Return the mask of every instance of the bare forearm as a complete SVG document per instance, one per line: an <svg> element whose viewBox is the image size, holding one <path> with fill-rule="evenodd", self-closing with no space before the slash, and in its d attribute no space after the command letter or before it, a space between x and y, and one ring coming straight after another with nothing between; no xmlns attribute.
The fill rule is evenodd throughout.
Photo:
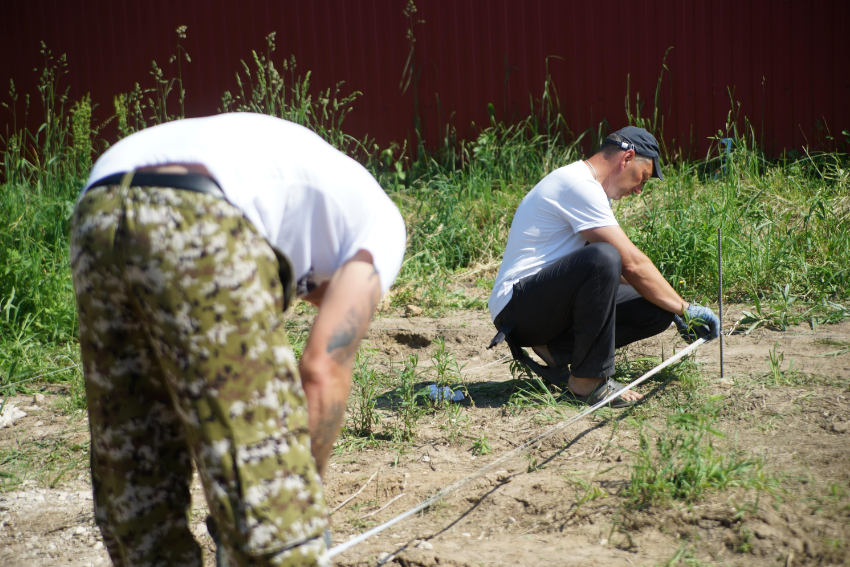
<svg viewBox="0 0 850 567"><path fill-rule="evenodd" d="M351 377L351 372L337 372L335 376L316 376L314 372L309 369L302 369L302 377L307 400L309 419L309 428L313 453L320 475L324 477L331 452L342 426Z"/></svg>
<svg viewBox="0 0 850 567"><path fill-rule="evenodd" d="M324 474L332 448L341 428L351 381L353 362L361 340L365 334L380 296L380 283L368 253L361 252L336 272L320 298L321 305L301 360L300 367L302 382L307 398L312 449L320 474Z"/></svg>
<svg viewBox="0 0 850 567"><path fill-rule="evenodd" d="M645 255L641 254L627 265L623 265L623 277L646 299L652 303L672 313L681 314L688 304L678 294L666 280L651 261Z"/></svg>
<svg viewBox="0 0 850 567"><path fill-rule="evenodd" d="M637 290L640 295L654 304L672 313L681 314L688 304L681 298L664 278L649 258L634 245L618 225L612 225L582 231L582 235L591 243L605 242L615 247L620 255L622 263L622 277Z"/></svg>

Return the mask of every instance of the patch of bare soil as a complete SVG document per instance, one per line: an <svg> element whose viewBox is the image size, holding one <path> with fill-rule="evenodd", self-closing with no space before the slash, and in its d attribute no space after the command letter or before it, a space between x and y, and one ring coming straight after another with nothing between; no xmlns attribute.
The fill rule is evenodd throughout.
<svg viewBox="0 0 850 567"><path fill-rule="evenodd" d="M675 562L746 565L850 565L850 351L850 322L812 330L802 326L783 333L767 330L724 338L725 379L719 379L718 340L699 349L695 357L702 366L704 392L723 408L716 426L728 436L721 443L765 459L764 474L779 480L782 488L773 495L740 489L708 494L690 507L677 503L634 510L622 506L639 431L616 412L600 413L570 426L522 456L483 476L431 508L401 522L335 558L335 564L353 567L383 564L409 567L597 564L627 567ZM335 454L325 483L329 504L333 509L366 485L365 489L333 514L333 537L337 544L397 515L581 409L534 407L518 410L507 405L512 390L504 345L491 351L484 349L495 332L485 312L469 311L442 318L383 316L374 322L367 340L376 360L401 360L415 353L426 366L440 336L461 365L473 399L464 403L462 425L448 423L448 412L432 412L419 419L416 440L404 453L387 442ZM108 559L92 522L90 487L82 464L49 487L50 478L0 494L0 566L70 565L108 565ZM45 446L69 436L77 443L88 435L82 417L73 421L44 408L0 431L0 447L9 450L36 438ZM629 347L628 358L669 356L683 345L671 329L662 335ZM197 481L192 523L200 542L212 549L203 522L206 512ZM670 407L659 405L646 414L660 428ZM493 453L474 456L474 443L485 436ZM769 352L783 354L777 374L771 374ZM674 384L641 389L659 396L678 387ZM454 444L448 441L452 430L460 432ZM12 399L23 407L33 399ZM385 423L396 419L385 408ZM734 307L725 320L736 320Z"/></svg>

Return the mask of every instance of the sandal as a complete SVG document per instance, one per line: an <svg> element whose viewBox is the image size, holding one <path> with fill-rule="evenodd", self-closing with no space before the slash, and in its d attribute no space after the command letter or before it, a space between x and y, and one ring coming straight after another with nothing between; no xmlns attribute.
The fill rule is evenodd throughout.
<svg viewBox="0 0 850 567"><path fill-rule="evenodd" d="M612 394L625 388L625 385L617 381L610 377L603 381L587 395L583 396L572 393L575 399L588 405L592 406L598 403ZM642 400L625 400L621 398L616 398L607 403L608 407L615 408L625 408L632 407L638 404Z"/></svg>

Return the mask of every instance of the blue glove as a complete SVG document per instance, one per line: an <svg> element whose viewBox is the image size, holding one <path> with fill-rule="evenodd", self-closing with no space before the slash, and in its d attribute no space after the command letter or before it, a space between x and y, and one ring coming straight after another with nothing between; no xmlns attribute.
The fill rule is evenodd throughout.
<svg viewBox="0 0 850 567"><path fill-rule="evenodd" d="M720 324L718 318L709 308L691 303L686 312L687 318L691 324L689 326L682 317L678 315L674 315L673 320L681 336L686 342L691 343L695 341L697 337L711 340L718 337Z"/></svg>

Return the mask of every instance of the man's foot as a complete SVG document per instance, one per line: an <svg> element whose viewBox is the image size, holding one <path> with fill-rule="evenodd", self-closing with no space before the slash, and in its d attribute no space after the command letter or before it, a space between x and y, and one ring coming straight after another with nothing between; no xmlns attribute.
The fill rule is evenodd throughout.
<svg viewBox="0 0 850 567"><path fill-rule="evenodd" d="M573 393L573 395L577 400L585 403L591 406L595 406L608 398L610 400L604 405L613 408L626 408L634 406L640 402L638 400L624 399L622 396L611 399L610 397L625 388L626 386L609 377L600 380L596 387L586 395L580 395Z"/></svg>
<svg viewBox="0 0 850 567"><path fill-rule="evenodd" d="M608 379L602 378L581 378L574 375L569 378L568 385L570 391L577 396L582 397L588 396ZM625 401L634 403L644 398L642 394L629 390L620 397ZM602 397L607 397L607 395Z"/></svg>

